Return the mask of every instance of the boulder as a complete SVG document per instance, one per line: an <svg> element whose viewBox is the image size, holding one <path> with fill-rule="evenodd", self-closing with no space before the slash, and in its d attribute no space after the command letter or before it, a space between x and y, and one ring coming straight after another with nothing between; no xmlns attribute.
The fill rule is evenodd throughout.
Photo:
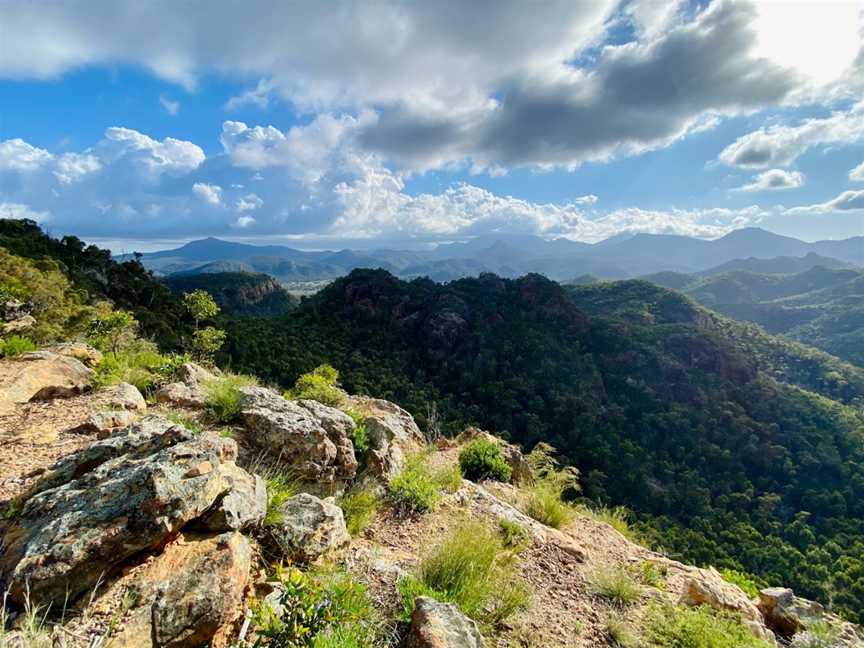
<svg viewBox="0 0 864 648"><path fill-rule="evenodd" d="M66 342L49 345L44 349L57 354L73 358L78 360L90 368L95 367L102 359L102 353L98 350L91 346L81 342Z"/></svg>
<svg viewBox="0 0 864 648"><path fill-rule="evenodd" d="M341 411L311 400L289 401L272 390L258 387L241 388L241 418L248 432L248 439L294 468L300 478L315 482L323 486L338 485L352 479L356 475L357 464L351 439L355 428L354 421Z"/></svg>
<svg viewBox="0 0 864 648"><path fill-rule="evenodd" d="M689 571L679 603L690 606L707 605L715 609L735 612L741 616L742 620L756 637L769 641L773 643L775 637L765 626L760 612L755 605L740 588L726 581L712 566L707 569L693 568Z"/></svg>
<svg viewBox="0 0 864 648"><path fill-rule="evenodd" d="M97 582L131 556L158 547L188 523L202 516L230 491L236 479L237 446L233 440L209 435L193 436L191 432L158 417L148 417L127 430L62 459L35 484L19 514L7 528L2 543L4 551L0 559L0 577L8 586L12 601L22 606L28 592L34 604L61 606L93 588Z"/></svg>
<svg viewBox="0 0 864 648"><path fill-rule="evenodd" d="M225 479L230 483L231 487L214 505L212 509L201 519L201 523L204 527L212 530L229 529L240 530L256 525L264 519L267 509L267 492L264 480L258 475L251 475L239 467L225 465Z"/></svg>
<svg viewBox="0 0 864 648"><path fill-rule="evenodd" d="M418 597L415 601L415 608L411 618L411 624L406 644L407 648L483 648L485 644L476 623L464 615L455 604L442 603L428 597Z"/></svg>
<svg viewBox="0 0 864 648"><path fill-rule="evenodd" d="M33 401L75 396L89 391L94 372L76 359L60 355L47 351L36 351L23 354L10 362L11 371L6 372L0 383L0 415L9 412L18 404Z"/></svg>
<svg viewBox="0 0 864 648"><path fill-rule="evenodd" d="M82 434L95 434L101 439L107 438L120 429L125 428L133 422L133 416L128 410L116 410L114 411L104 411L91 414L86 421L70 429L68 432Z"/></svg>
<svg viewBox="0 0 864 648"><path fill-rule="evenodd" d="M249 584L252 552L249 540L239 533L231 532L218 535L184 535L167 545L163 552L121 578L96 605L97 609L121 597L123 592L134 592L134 604L118 633L111 640L113 645L129 648L154 648L168 646L175 648L189 648L206 645L216 648L224 648L229 645L233 634L233 624L243 613L244 592ZM110 616L117 610L106 610Z"/></svg>
<svg viewBox="0 0 864 648"><path fill-rule="evenodd" d="M281 506L279 512L281 520L271 528L271 534L279 550L285 557L295 561L312 562L329 551L350 542L350 537L347 531L342 510L329 498L324 500L307 493L301 493L286 500Z"/></svg>
<svg viewBox="0 0 864 648"><path fill-rule="evenodd" d="M425 446L425 438L411 415L399 406L385 400L353 396L349 401L352 408L361 414L369 438L369 448L367 456L367 470L371 475L384 481L388 480L401 471L405 456L418 452Z"/></svg>
<svg viewBox="0 0 864 648"><path fill-rule="evenodd" d="M205 384L218 378L215 374L197 364L189 362L181 365L177 372L178 382L171 383L160 388L156 393L157 402L171 404L176 406L193 409L203 409L206 404Z"/></svg>
<svg viewBox="0 0 864 648"><path fill-rule="evenodd" d="M124 382L106 388L100 395L102 400L107 403L112 407L119 409L132 410L144 410L147 406L145 399L137 387L128 383Z"/></svg>
<svg viewBox="0 0 864 648"><path fill-rule="evenodd" d="M764 617L766 625L775 633L787 640L792 639L792 646L805 646L818 644L806 642L810 634L809 630L815 626L828 627L836 637L831 644L832 648L861 648L864 644L864 630L830 613L819 603L795 596L791 589L777 587L762 589L759 594L758 607Z"/></svg>
<svg viewBox="0 0 864 648"><path fill-rule="evenodd" d="M5 335L19 334L28 330L37 324L36 319L30 315L26 314L5 323L0 323L0 334Z"/></svg>

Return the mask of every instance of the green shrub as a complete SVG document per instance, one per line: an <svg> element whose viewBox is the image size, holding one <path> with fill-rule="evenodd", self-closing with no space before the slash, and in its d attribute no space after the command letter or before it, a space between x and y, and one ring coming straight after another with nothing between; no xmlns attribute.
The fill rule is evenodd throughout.
<svg viewBox="0 0 864 648"><path fill-rule="evenodd" d="M643 636L646 646L654 648L768 648L768 643L755 637L738 616L731 613L716 611L706 606L690 607L682 607L666 604L652 604L648 609Z"/></svg>
<svg viewBox="0 0 864 648"><path fill-rule="evenodd" d="M137 328L137 322L131 312L122 310L107 310L91 319L88 324L87 333L88 342L99 350L116 354L125 348L135 340L135 332Z"/></svg>
<svg viewBox="0 0 864 648"><path fill-rule="evenodd" d="M526 514L544 524L554 528L561 528L570 522L575 514L572 506L562 501L561 492L554 483L539 481L527 491L523 499L522 508Z"/></svg>
<svg viewBox="0 0 864 648"><path fill-rule="evenodd" d="M161 385L169 381L176 370L174 357L160 354L154 344L143 340L137 339L128 343L125 349L118 352L106 352L95 369L96 373L92 383L99 387L127 382L138 388L145 396L149 396Z"/></svg>
<svg viewBox="0 0 864 648"><path fill-rule="evenodd" d="M490 439L478 438L468 443L459 454L459 463L462 473L466 478L476 481L487 479L505 482L509 482L512 472L511 468L504 458L499 444Z"/></svg>
<svg viewBox="0 0 864 648"><path fill-rule="evenodd" d="M229 423L235 420L240 414L241 388L246 387L257 386L257 381L254 377L236 374L230 374L226 372L223 376L206 382L203 386L207 411L220 423Z"/></svg>
<svg viewBox="0 0 864 648"><path fill-rule="evenodd" d="M441 491L455 492L461 485L461 473L457 465L450 465L434 468L430 464L431 451L427 450L406 458L403 470L390 480L388 486L388 496L395 505L405 513L421 513L433 510L441 500Z"/></svg>
<svg viewBox="0 0 864 648"><path fill-rule="evenodd" d="M409 577L399 584L406 618L413 610L415 597L425 594L439 600L456 603L463 612L486 626L496 625L527 605L530 591L518 575L515 562L516 556L513 552L505 550L498 533L485 524L473 521L457 523L447 537L422 557L416 576Z"/></svg>
<svg viewBox="0 0 864 648"><path fill-rule="evenodd" d="M37 350L37 345L29 338L16 335L12 335L4 340L0 339L0 357L14 357L24 353Z"/></svg>
<svg viewBox="0 0 864 648"><path fill-rule="evenodd" d="M275 579L282 591L279 601L283 614L277 615L267 604L258 604L253 607L253 619L258 637L255 647L292 648L348 648L352 646L365 647L376 644L382 630L382 625L364 586L354 581L345 572L330 572L306 574L296 569L277 568Z"/></svg>
<svg viewBox="0 0 864 648"><path fill-rule="evenodd" d="M348 408L343 411L355 422L355 427L352 436L352 442L358 463L361 468L365 466L365 461L369 446L368 432L365 423L365 415L361 412Z"/></svg>
<svg viewBox="0 0 864 648"><path fill-rule="evenodd" d="M266 471L261 475L265 482L267 493L267 508L263 524L267 526L272 526L282 522L282 516L281 507L286 501L300 492L300 480L287 470L283 470L275 466Z"/></svg>
<svg viewBox="0 0 864 648"><path fill-rule="evenodd" d="M345 402L345 394L337 385L339 376L338 371L329 365L325 364L318 367L311 372L301 375L294 384L293 388L285 392L285 397L289 399L306 399L315 400L323 404L338 408Z"/></svg>
<svg viewBox="0 0 864 648"><path fill-rule="evenodd" d="M655 588L661 590L665 590L665 578L667 570L665 565L659 565L651 561L647 560L641 562L638 566L633 568L635 572L637 580L643 585Z"/></svg>
<svg viewBox="0 0 864 648"><path fill-rule="evenodd" d="M507 518L501 517L498 521L499 529L502 539L503 545L508 548L515 548L524 546L530 539L530 534L522 525Z"/></svg>
<svg viewBox="0 0 864 648"><path fill-rule="evenodd" d="M746 595L752 599L758 597L761 587L757 580L751 575L732 569L725 568L719 571L724 580L739 587Z"/></svg>
<svg viewBox="0 0 864 648"><path fill-rule="evenodd" d="M591 591L597 596L616 606L623 607L630 605L638 600L642 593L640 586L635 582L628 571L618 567L601 565L596 567L590 576L589 583Z"/></svg>
<svg viewBox="0 0 864 648"><path fill-rule="evenodd" d="M228 334L223 330L209 326L204 328L196 330L193 334L192 348L195 352L197 358L204 363L211 363L215 354L223 345Z"/></svg>
<svg viewBox="0 0 864 648"><path fill-rule="evenodd" d="M373 488L353 489L344 494L338 502L343 512L348 531L352 536L356 536L363 532L373 520L381 504L381 499Z"/></svg>

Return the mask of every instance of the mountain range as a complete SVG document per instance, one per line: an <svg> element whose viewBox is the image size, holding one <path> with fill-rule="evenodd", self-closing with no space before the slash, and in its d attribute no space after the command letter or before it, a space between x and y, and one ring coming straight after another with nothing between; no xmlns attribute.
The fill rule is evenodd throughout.
<svg viewBox="0 0 864 648"><path fill-rule="evenodd" d="M561 238L549 240L534 236L498 235L478 237L469 241L440 244L432 250L404 250L386 249L368 250L310 251L275 245L260 246L209 238L190 242L178 248L139 255L141 262L148 268L161 275L225 272L265 272L282 282L331 280L362 267L384 269L402 278L427 277L442 282L490 271L503 277L517 277L534 271L555 280L570 280L586 274L609 279L619 279L666 271L694 273L744 258L763 259L816 255L829 260L821 265L846 264L864 266L864 235L847 239L809 242L775 234L759 228L747 228L734 231L714 241L675 235L641 234L618 236L592 245Z"/></svg>

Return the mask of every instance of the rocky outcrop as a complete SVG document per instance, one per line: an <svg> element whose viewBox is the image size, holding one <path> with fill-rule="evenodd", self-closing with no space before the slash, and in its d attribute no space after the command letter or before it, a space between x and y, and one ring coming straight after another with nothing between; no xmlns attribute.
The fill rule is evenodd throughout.
<svg viewBox="0 0 864 648"><path fill-rule="evenodd" d="M790 588L765 588L759 592L758 608L764 616L766 625L775 633L787 640L793 639L792 646L818 645L806 643L808 631L818 625L829 628L831 633L835 635L831 648L861 648L864 644L864 631L825 610L819 603L796 597Z"/></svg>
<svg viewBox="0 0 864 648"><path fill-rule="evenodd" d="M91 346L81 342L63 342L44 347L45 350L61 355L73 358L92 368L96 366L102 359L102 353Z"/></svg>
<svg viewBox="0 0 864 648"><path fill-rule="evenodd" d="M355 426L354 421L341 411L311 400L288 401L272 390L258 387L242 388L241 417L247 430L249 440L292 467L300 477L316 483L325 488L339 485L353 478L356 474L357 464L351 439Z"/></svg>
<svg viewBox="0 0 864 648"><path fill-rule="evenodd" d="M217 502L224 501L238 479L236 443L230 439L205 435L193 436L191 432L158 417L148 417L124 431L61 460L33 487L19 514L4 533L0 572L14 603L23 604L29 586L29 597L35 604L61 606L94 587L95 583L134 554L158 547L188 523L206 515Z"/></svg>
<svg viewBox="0 0 864 648"><path fill-rule="evenodd" d="M95 373L76 359L46 351L36 351L23 354L9 363L9 371L5 372L0 387L0 415L9 412L18 404L33 401L75 396L90 391L90 381Z"/></svg>
<svg viewBox="0 0 864 648"><path fill-rule="evenodd" d="M107 388L100 394L100 398L110 406L117 409L134 410L144 410L147 406L145 399L139 390L133 385L124 382Z"/></svg>
<svg viewBox="0 0 864 648"><path fill-rule="evenodd" d="M29 314L25 314L15 319L0 323L0 334L5 335L9 335L23 333L27 331L36 325L36 319Z"/></svg>
<svg viewBox="0 0 864 648"><path fill-rule="evenodd" d="M178 370L177 375L180 381L168 384L160 388L156 393L157 402L166 403L180 407L194 409L200 409L205 407L206 403L205 385L210 381L218 379L215 374L195 363L184 363Z"/></svg>
<svg viewBox="0 0 864 648"><path fill-rule="evenodd" d="M330 498L323 500L306 493L301 493L290 498L281 505L279 512L280 522L271 527L271 535L283 556L292 560L302 562L312 562L329 551L345 544L351 540L347 531L342 511Z"/></svg>
<svg viewBox="0 0 864 648"><path fill-rule="evenodd" d="M764 626L762 615L755 605L740 588L724 580L722 576L713 568L704 569L692 568L689 572L679 603L691 606L706 605L715 609L735 612L739 614L744 622L754 635L765 640L773 642L774 638L772 633Z"/></svg>
<svg viewBox="0 0 864 648"><path fill-rule="evenodd" d="M251 475L244 470L236 466L225 465L225 478L230 485L230 490L221 497L201 520L203 526L211 530L232 529L239 530L251 527L262 521L266 514L267 508L267 492L264 480L259 475Z"/></svg>
<svg viewBox="0 0 864 648"><path fill-rule="evenodd" d="M407 648L483 648L485 644L476 623L464 615L455 604L443 603L427 597L418 597L415 601L415 608L411 618L411 624L406 644Z"/></svg>
<svg viewBox="0 0 864 648"><path fill-rule="evenodd" d="M486 439L498 444L501 448L503 457L511 468L511 483L518 486L529 486L535 483L535 477L532 469L519 447L508 443L488 432L473 426L468 426L457 438L458 443L466 443L479 438Z"/></svg>
<svg viewBox="0 0 864 648"><path fill-rule="evenodd" d="M133 417L132 413L126 410L115 410L113 411L103 411L94 413L89 416L86 421L70 429L69 432L80 434L96 434L99 439L106 438L121 429L125 428L132 423Z"/></svg>
<svg viewBox="0 0 864 648"><path fill-rule="evenodd" d="M421 450L425 444L424 436L409 413L400 407L388 401L373 398L353 396L349 401L351 407L361 415L368 435L369 445L366 462L366 468L371 477L386 481L401 471L405 457Z"/></svg>

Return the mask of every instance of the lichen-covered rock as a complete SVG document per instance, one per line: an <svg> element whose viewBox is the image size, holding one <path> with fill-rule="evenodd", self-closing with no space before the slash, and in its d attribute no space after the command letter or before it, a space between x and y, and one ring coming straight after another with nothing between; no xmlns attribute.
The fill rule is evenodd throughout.
<svg viewBox="0 0 864 648"><path fill-rule="evenodd" d="M342 510L329 499L322 500L308 493L301 493L286 500L280 508L280 522L271 528L271 534L281 553L289 559L302 562L312 562L329 551L345 544L351 540L347 531Z"/></svg>
<svg viewBox="0 0 864 648"><path fill-rule="evenodd" d="M133 410L143 410L147 408L146 401L138 388L131 384L124 382L107 388L100 393L100 399L112 407L120 409Z"/></svg>
<svg viewBox="0 0 864 648"><path fill-rule="evenodd" d="M764 616L766 625L778 635L787 640L792 639L792 646L818 645L805 643L808 630L816 626L828 627L835 637L831 645L834 648L862 648L864 644L864 630L830 613L819 603L795 596L791 588L765 588L759 592L758 608Z"/></svg>
<svg viewBox="0 0 864 648"><path fill-rule="evenodd" d="M385 400L354 396L349 398L351 407L361 414L368 435L369 447L367 458L367 469L371 475L385 481L401 472L405 456L420 451L425 445L424 436L409 413L397 405Z"/></svg>
<svg viewBox="0 0 864 648"><path fill-rule="evenodd" d="M356 473L357 463L351 438L356 425L351 418L339 410L311 400L290 401L269 389L257 387L242 388L241 416L250 440L291 466L301 477L325 486L352 480Z"/></svg>
<svg viewBox="0 0 864 648"><path fill-rule="evenodd" d="M45 351L36 351L23 354L11 361L12 369L0 384L0 415L10 411L18 404L36 400L45 400L75 396L89 391L94 372L76 359Z"/></svg>
<svg viewBox="0 0 864 648"><path fill-rule="evenodd" d="M115 410L113 411L102 411L91 414L86 421L70 429L69 432L81 434L95 434L101 439L106 438L115 432L130 425L133 420L133 416L128 410Z"/></svg>
<svg viewBox="0 0 864 648"><path fill-rule="evenodd" d="M267 494L265 482L260 476L251 474L236 466L225 465L225 478L230 484L231 488L215 503L213 507L201 520L201 524L206 528L213 530L233 529L240 530L253 526L261 522L266 514L267 504Z"/></svg>
<svg viewBox="0 0 864 648"><path fill-rule="evenodd" d="M63 342L44 347L45 350L61 355L76 359L91 368L97 365L102 359L102 353L90 345L80 342Z"/></svg>
<svg viewBox="0 0 864 648"><path fill-rule="evenodd" d="M199 365L189 362L180 366L177 372L179 381L161 387L156 393L156 400L161 403L169 403L176 406L194 409L203 409L206 405L205 385L209 382L217 379L216 375Z"/></svg>
<svg viewBox="0 0 864 648"><path fill-rule="evenodd" d="M464 615L455 604L443 603L427 597L418 597L415 601L415 607L411 620L411 624L406 644L407 648L483 648L485 643L475 622Z"/></svg>
<svg viewBox="0 0 864 648"><path fill-rule="evenodd" d="M0 323L0 334L5 335L18 334L26 331L36 325L36 319L28 314L26 314L7 322Z"/></svg>
<svg viewBox="0 0 864 648"><path fill-rule="evenodd" d="M727 582L713 567L706 569L692 568L689 572L679 603L691 606L706 605L715 609L736 612L741 616L742 620L754 635L767 641L774 642L774 635L766 628L761 614L755 605L739 587Z"/></svg>
<svg viewBox="0 0 864 648"><path fill-rule="evenodd" d="M92 588L97 581L132 555L158 546L189 522L203 516L231 487L237 447L233 439L204 435L192 438L188 430L155 417L148 417L125 432L112 437L61 460L35 486L14 522L7 528L2 543L4 551L0 559L0 577L7 583L13 602L23 604L29 586L29 597L35 604L60 606Z"/></svg>

